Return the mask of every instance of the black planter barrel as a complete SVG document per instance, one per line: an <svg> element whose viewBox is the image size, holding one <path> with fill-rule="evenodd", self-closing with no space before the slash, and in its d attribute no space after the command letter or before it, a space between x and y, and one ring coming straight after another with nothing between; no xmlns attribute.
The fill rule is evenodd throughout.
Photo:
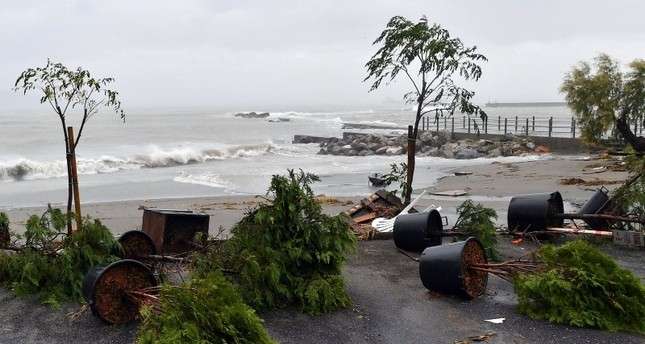
<svg viewBox="0 0 645 344"><path fill-rule="evenodd" d="M122 258L127 259L143 258L152 255L156 254L156 247L151 237L145 232L136 230L132 230L122 234L118 240L121 245L122 251Z"/></svg>
<svg viewBox="0 0 645 344"><path fill-rule="evenodd" d="M395 221L393 231L393 237L395 245L402 250L419 252L427 247L432 246L441 245L442 241L441 235L443 228L442 218L439 212L435 208L429 212L408 214L398 216Z"/></svg>
<svg viewBox="0 0 645 344"><path fill-rule="evenodd" d="M539 231L544 230L548 227L562 227L564 220L555 215L564 213L564 207L562 198L560 193L556 191L552 193L546 193L523 195L517 196L512 198L509 204L507 221L509 231L513 232L518 231Z"/></svg>
<svg viewBox="0 0 645 344"><path fill-rule="evenodd" d="M609 203L609 199L608 190L604 187L600 187L593 195L582 207L579 212L579 214L597 214L601 212L606 209ZM583 219L591 228L596 229L605 229L609 227L609 221L602 219Z"/></svg>
<svg viewBox="0 0 645 344"><path fill-rule="evenodd" d="M424 250L419 261L419 271L421 280L423 284L427 289L441 293L460 296L471 299L481 295L485 290L487 282L487 273L468 269L467 265L473 258L480 263L486 263L487 261L483 247L477 239L471 237L466 240L439 246L429 247ZM467 249L471 250L467 257L464 254Z"/></svg>
<svg viewBox="0 0 645 344"><path fill-rule="evenodd" d="M109 324L121 324L126 323L132 320L138 315L139 305L131 301L127 296L127 291L135 291L159 285L152 271L142 263L138 261L129 259L124 259L112 263L105 267L94 267L87 273L83 281L82 290L84 298L92 310L93 314Z"/></svg>

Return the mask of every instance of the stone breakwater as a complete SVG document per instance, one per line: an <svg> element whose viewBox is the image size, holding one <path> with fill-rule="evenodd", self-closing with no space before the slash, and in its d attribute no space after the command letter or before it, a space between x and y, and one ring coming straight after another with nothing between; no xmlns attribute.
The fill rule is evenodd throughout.
<svg viewBox="0 0 645 344"><path fill-rule="evenodd" d="M468 139L462 140L450 140L450 133L442 133L421 132L416 143L417 156L431 156L455 159L471 159L483 157L513 156L536 152L543 153L549 150L545 147L535 145L530 139L515 137L506 137L502 140L496 141L479 139L475 140ZM299 135L294 136L293 143L318 143L321 148L318 154L351 156L388 155L401 155L407 153L407 135L388 135L345 133L342 138L335 137L329 138Z"/></svg>

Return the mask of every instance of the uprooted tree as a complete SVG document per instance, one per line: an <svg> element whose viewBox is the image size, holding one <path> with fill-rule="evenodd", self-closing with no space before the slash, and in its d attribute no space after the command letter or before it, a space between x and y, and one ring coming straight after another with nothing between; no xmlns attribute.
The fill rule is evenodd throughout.
<svg viewBox="0 0 645 344"><path fill-rule="evenodd" d="M409 145L406 190L404 196L406 204L410 202L415 165L416 141L421 120L426 114L433 114L437 118L441 116L451 116L457 111L467 114L475 114L486 120L486 113L471 102L474 93L457 85L453 78L457 76L464 80L477 80L481 77L482 71L478 63L486 61L486 57L478 53L476 47L466 47L459 38L451 37L449 32L438 24L430 25L424 16L417 24L401 16L394 16L388 23L385 29L373 43L381 46L366 64L368 74L364 81L372 80L370 91L378 89L384 80L387 83L397 78L400 74L404 74L413 86L413 90L405 95L404 99L411 104L416 104L416 113L412 131L407 138L415 143Z"/></svg>
<svg viewBox="0 0 645 344"><path fill-rule="evenodd" d="M11 234L12 246L4 248L15 252L12 254L0 253L0 285L11 290L20 296L27 295L36 295L42 303L57 306L62 302L70 300L82 301L81 285L85 274L95 265L103 265L116 260L120 252L118 244L109 230L99 221L84 217L81 228L70 235L66 233L65 228L67 220L62 211L50 207L42 216L32 215L25 224L26 230L23 235ZM21 242L22 246L15 246L14 242Z"/></svg>
<svg viewBox="0 0 645 344"><path fill-rule="evenodd" d="M630 123L640 122L645 126L645 60L637 59L629 63L629 70L623 74L619 63L607 55L602 54L595 58L593 66L586 62L581 62L567 74L561 87L561 92L565 93L567 102L576 115L577 121L581 124L583 139L590 143L601 143L603 136L614 128L619 136L627 143L629 154L627 167L632 171L632 176L626 184L617 190L615 198L622 212L644 216L645 212L645 177L643 173L645 169L645 137L639 135L631 129Z"/></svg>
<svg viewBox="0 0 645 344"><path fill-rule="evenodd" d="M123 121L125 121L125 113L121 108L121 104L117 92L106 87L113 82L113 78L102 78L96 79L91 76L90 72L79 67L73 71L60 63L53 63L48 58L47 63L44 67L30 68L22 72L16 81L14 91L20 91L24 94L34 91L41 93L40 104L48 103L59 118L61 125L65 142L68 183L67 216L67 224L68 234L72 233L72 224L71 220L73 184L72 175L72 154L75 150L81 138L86 124L103 107L109 108L118 114ZM81 112L80 127L71 147L67 127L70 122L69 116L75 109Z"/></svg>
<svg viewBox="0 0 645 344"><path fill-rule="evenodd" d="M244 303L234 285L219 272L211 272L204 276L195 277L179 286L166 285L162 286L158 300L160 304L146 306L141 310L142 318L142 323L139 329L136 342L140 344L157 343L163 344L180 343L218 343L263 344L275 343L268 334L261 319L257 315L253 309Z"/></svg>
<svg viewBox="0 0 645 344"><path fill-rule="evenodd" d="M537 251L536 259L540 264L537 271L516 273L513 282L515 291L518 295L519 311L533 318L542 319L555 323L564 324L580 327L593 327L613 331L624 330L645 333L645 288L634 274L620 266L610 257L583 240L576 240L559 247L547 244Z"/></svg>
<svg viewBox="0 0 645 344"><path fill-rule="evenodd" d="M311 189L311 184L320 179L312 174L290 170L287 175L273 175L268 192L269 200L248 213L232 230L233 237L221 246L197 258L195 272L198 277L218 268L234 273L242 296L248 304L257 309L263 310L294 305L309 314L325 313L350 305L350 300L345 290L341 269L349 253L354 249L356 238L350 230L348 219L342 215L330 216L324 214Z"/></svg>

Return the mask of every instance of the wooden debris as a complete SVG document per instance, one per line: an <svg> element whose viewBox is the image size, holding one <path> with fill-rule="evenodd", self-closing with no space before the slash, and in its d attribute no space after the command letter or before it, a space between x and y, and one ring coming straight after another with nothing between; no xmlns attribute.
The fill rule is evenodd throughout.
<svg viewBox="0 0 645 344"><path fill-rule="evenodd" d="M608 185L617 184L621 184L624 182L619 180L603 180L599 179L591 180L586 180L579 178L574 177L570 178L566 178L560 179L560 185L574 185L593 186Z"/></svg>
<svg viewBox="0 0 645 344"><path fill-rule="evenodd" d="M477 342L488 342L491 338L495 336L497 334L494 332L488 332L482 335L470 336L465 339L461 340L458 340L454 341L454 344L469 344Z"/></svg>
<svg viewBox="0 0 645 344"><path fill-rule="evenodd" d="M359 240L386 239L391 239L391 233L378 233L371 225L371 221L375 218L379 217L390 218L394 217L403 207L401 200L392 193L383 190L379 190L366 198L360 201L361 202L345 212L352 220L350 225L353 231L357 236Z"/></svg>
<svg viewBox="0 0 645 344"><path fill-rule="evenodd" d="M442 191L430 192L431 195L443 196L454 197L463 196L468 194L468 191L464 190L449 190L445 191Z"/></svg>

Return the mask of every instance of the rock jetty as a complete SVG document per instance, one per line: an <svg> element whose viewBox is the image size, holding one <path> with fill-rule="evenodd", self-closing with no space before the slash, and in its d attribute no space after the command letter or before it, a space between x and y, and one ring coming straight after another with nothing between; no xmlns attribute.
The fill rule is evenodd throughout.
<svg viewBox="0 0 645 344"><path fill-rule="evenodd" d="M450 140L450 133L441 133L421 132L417 141L417 156L433 156L454 159L471 159L483 157L513 156L535 152L544 152L544 147L538 147L529 139L517 137L508 137L498 141L479 139ZM401 155L407 153L407 135L384 135L372 134L344 133L342 138L333 137L329 138L300 135L294 136L293 143L319 143L321 148L318 154L352 156L387 155Z"/></svg>
<svg viewBox="0 0 645 344"><path fill-rule="evenodd" d="M237 113L234 115L235 117L248 118L266 118L270 116L270 113L266 112L260 113L253 112L249 112L247 113Z"/></svg>

